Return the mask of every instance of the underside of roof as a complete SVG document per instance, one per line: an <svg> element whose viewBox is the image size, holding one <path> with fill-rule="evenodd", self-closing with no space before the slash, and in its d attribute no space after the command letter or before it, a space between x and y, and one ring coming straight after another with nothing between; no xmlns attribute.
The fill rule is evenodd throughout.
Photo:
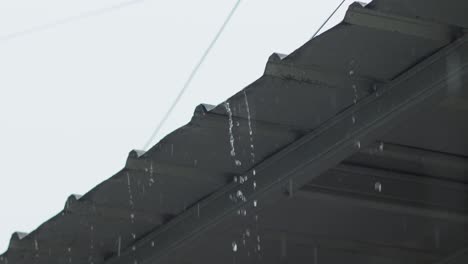
<svg viewBox="0 0 468 264"><path fill-rule="evenodd" d="M269 59L263 76L218 106L199 105L190 122L167 136L147 152L131 151L124 169L82 196L73 195L66 201L64 210L29 234L13 233L8 251L0 256L0 264L104 263L108 264L141 263L251 263L468 263L468 88L468 38L465 34L468 26L468 0L376 0L365 6L357 2L350 6L343 22L307 43L288 56L273 54Z"/></svg>

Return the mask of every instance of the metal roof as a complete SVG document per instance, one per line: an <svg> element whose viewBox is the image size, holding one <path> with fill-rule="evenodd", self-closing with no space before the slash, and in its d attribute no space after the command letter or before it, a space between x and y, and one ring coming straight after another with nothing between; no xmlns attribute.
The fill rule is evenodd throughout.
<svg viewBox="0 0 468 264"><path fill-rule="evenodd" d="M274 54L269 58L264 75L247 87L218 106L199 105L189 123L170 134L147 152L131 151L124 168L83 196L72 195L66 202L64 210L29 234L13 233L8 251L0 257L0 263L107 263L223 263L228 262L311 263L466 263L468 250L467 174L468 170L468 89L464 88L468 75L468 39L466 35L468 2L460 0L376 0L366 6L356 2L350 6L343 22L307 43L288 56Z"/></svg>

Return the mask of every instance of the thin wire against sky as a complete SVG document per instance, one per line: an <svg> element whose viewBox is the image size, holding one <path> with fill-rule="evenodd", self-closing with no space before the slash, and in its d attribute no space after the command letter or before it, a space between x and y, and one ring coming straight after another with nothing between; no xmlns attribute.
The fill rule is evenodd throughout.
<svg viewBox="0 0 468 264"><path fill-rule="evenodd" d="M6 42L17 38L32 34L43 31L63 25L82 20L88 18L100 16L123 8L140 3L146 0L129 0L114 5L108 6L102 8L89 11L76 15L57 20L52 22L36 26L23 30L7 34L0 37L0 43Z"/></svg>
<svg viewBox="0 0 468 264"><path fill-rule="evenodd" d="M220 37L233 16L238 8L242 0L238 0L228 15L217 33L206 50L205 51L196 65L193 69L188 78L179 92L177 96L166 113L158 124L154 131L146 143L143 147L143 150L147 150L164 125L170 115L178 103L196 75L201 66L217 42Z"/></svg>

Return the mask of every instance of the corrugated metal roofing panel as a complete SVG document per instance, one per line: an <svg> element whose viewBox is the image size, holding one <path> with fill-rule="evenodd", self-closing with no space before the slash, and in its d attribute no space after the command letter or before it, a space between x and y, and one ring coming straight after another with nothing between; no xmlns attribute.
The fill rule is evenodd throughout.
<svg viewBox="0 0 468 264"><path fill-rule="evenodd" d="M460 30L450 25L464 26L459 10L466 5L460 1L449 1L445 7L438 1L411 2L378 0L364 8L358 4L352 5L344 22L309 42L287 57L273 55L268 61L264 76L220 105L214 107L199 105L190 123L172 133L147 152L132 151L124 169L83 196L70 196L63 211L28 235L14 233L8 251L0 257L0 263L117 263L124 252L128 258L136 245L152 245L164 241L172 246L171 237L162 237L157 241L148 241L148 234L164 236L164 231L194 216L183 212L197 209L200 218L200 201L207 207L218 199L234 180L238 181L255 167L291 148L298 152L286 151L291 161L275 160L289 165L307 159L311 152L302 148L300 143L307 140L304 136L317 133L335 124L362 126L368 116L355 116L347 121L342 119L361 102L366 103L381 92L379 87L393 87L405 82L398 79L412 68L457 38ZM261 211L266 220L262 228L276 230L287 227L297 243L319 244L317 239L302 237L311 226L324 232L317 235L321 244L330 245L321 254L326 255L327 263L347 259L364 263L396 263L388 260L389 252L406 260L432 261L447 253L463 241L463 223L444 233L453 239L441 250L428 247L425 238L434 224L415 228L413 240L401 241L402 234L395 236L394 230L382 228L385 224L398 222L397 216L369 210L377 206L361 188L374 178L395 182L395 186L411 187L408 182L395 180L395 176L360 169L349 185L341 184L344 176L336 171L324 174L308 187L316 191L319 185L320 191L312 194L327 202L309 205L310 193L304 188L294 201L271 202ZM186 254L169 256L161 255L160 262L186 262L196 257L201 245L212 248L210 261L223 261L229 253L221 242L235 234L244 221L239 219L221 218L218 224L196 243L182 249ZM437 128L425 137L406 137L407 130L400 126L386 140L411 146L465 155L456 144L464 141L462 134L446 144L439 140L429 141L423 139L441 136L442 132ZM442 69L431 69L439 75L406 83L409 94L415 85L433 84L442 72L446 73L463 67L447 65ZM273 262L284 257L281 250L275 250L277 236L273 230L263 246L274 255L268 255L264 258ZM447 126L465 131L461 116L453 114L437 111L425 118L431 119L439 113L450 116ZM319 148L331 140L340 139L345 130L338 130L313 146ZM421 166L410 162L410 166L399 166L408 173L427 173ZM295 255L310 259L315 253L292 246ZM273 188L284 188L292 195L293 189L301 187L302 183L290 181L287 187L279 185ZM389 160L381 162L365 158L364 163L369 166L383 167ZM321 217L300 214L305 208L321 212ZM298 172L306 180L308 174L314 175L313 166ZM360 196L336 200L337 194L345 196L355 191ZM348 209L347 202L356 203L368 209ZM386 97L403 98L404 88ZM347 162L355 164L364 161L358 154ZM407 196L415 203L424 199L424 195ZM381 104L371 115L378 115L383 108L394 106ZM464 193L454 193L452 199L463 199ZM188 232L197 223L192 223L179 232ZM464 219L464 214L451 214L452 219ZM421 216L410 216L409 220L420 223ZM387 248L381 244L401 246L399 250ZM373 248L385 253L378 256L371 254ZM359 238L367 242L349 241L346 237ZM420 123L415 122L411 130L418 131ZM328 159L339 161L347 157L336 156ZM321 166L332 166L333 161L326 161ZM137 258L150 257L146 251ZM343 225L342 218L351 220L347 225ZM464 158L459 157L456 164L464 163ZM405 194L394 192L395 199ZM358 251L350 255L348 247ZM452 97L461 98L459 90ZM391 204L393 200L388 198L383 202ZM400 207L393 205L396 210L405 211ZM304 258L298 257L297 262L304 262ZM440 219L439 225L448 225ZM427 212L416 206L421 213Z"/></svg>

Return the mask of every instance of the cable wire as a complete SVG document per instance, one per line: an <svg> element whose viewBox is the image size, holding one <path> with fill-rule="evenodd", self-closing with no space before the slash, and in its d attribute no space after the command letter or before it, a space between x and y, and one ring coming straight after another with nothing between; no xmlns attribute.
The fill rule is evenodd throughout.
<svg viewBox="0 0 468 264"><path fill-rule="evenodd" d="M37 32L43 31L63 25L82 20L87 18L100 16L111 12L117 10L133 5L134 5L142 2L146 0L131 0L123 2L114 5L105 7L98 9L89 11L73 16L61 19L48 23L12 33L6 35L0 36L0 43L9 41L26 35L33 34Z"/></svg>
<svg viewBox="0 0 468 264"><path fill-rule="evenodd" d="M151 136L143 147L143 150L147 150L148 148L160 131L170 115L191 83L203 63L217 42L220 37L233 16L238 8L242 0L237 0L236 4L235 4L217 33L213 39L208 47L203 54L200 59L191 72L188 78L181 89L173 102L170 107L161 120L155 129Z"/></svg>
<svg viewBox="0 0 468 264"><path fill-rule="evenodd" d="M335 14L345 2L347 0L342 0L342 1L337 7L331 14L323 23L313 35L311 38L312 39L317 36L317 35L322 29L329 21Z"/></svg>

